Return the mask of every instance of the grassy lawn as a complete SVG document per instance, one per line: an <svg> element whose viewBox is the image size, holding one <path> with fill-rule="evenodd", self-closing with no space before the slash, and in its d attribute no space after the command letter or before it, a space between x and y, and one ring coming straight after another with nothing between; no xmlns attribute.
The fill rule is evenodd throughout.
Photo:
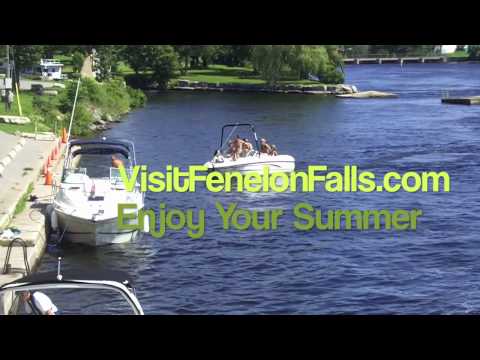
<svg viewBox="0 0 480 360"><path fill-rule="evenodd" d="M127 64L122 61L120 61L119 63L118 61L116 72L121 75L126 75L135 73L134 72L134 70Z"/></svg>
<svg viewBox="0 0 480 360"><path fill-rule="evenodd" d="M253 85L257 84L262 85L266 83L259 76L254 74L252 69L244 67L230 67L222 65L212 65L205 69L199 69L191 70L185 75L179 75L177 79L182 79L192 81L223 84L227 83L232 84L246 84ZM314 84L319 85L320 83L308 80L298 80L286 78L279 81L278 83L282 85L292 84L303 85L312 85Z"/></svg>
<svg viewBox="0 0 480 360"><path fill-rule="evenodd" d="M35 132L35 125L32 121L32 123L23 125L13 124L0 123L0 131L13 134L17 132L28 132L32 133ZM34 113L33 102L34 93L27 91L20 92L20 97L22 109L22 115L28 117ZM6 115L19 116L19 114L17 98L15 96L14 102L10 111L5 110L4 104L0 104L0 115ZM38 132L51 131L49 127L44 124L39 122L37 130Z"/></svg>
<svg viewBox="0 0 480 360"><path fill-rule="evenodd" d="M17 132L34 133L35 131L35 124L33 123L21 125L17 124L10 124L0 123L0 132L6 132L4 133L14 134ZM52 131L49 127L42 123L38 123L38 126L37 131L40 132L48 132Z"/></svg>
<svg viewBox="0 0 480 360"><path fill-rule="evenodd" d="M462 58L467 57L469 56L467 52L463 50L461 51L456 51L453 53L448 55L449 58L458 58L458 57Z"/></svg>
<svg viewBox="0 0 480 360"><path fill-rule="evenodd" d="M199 69L191 70L185 75L179 75L179 79L183 79L193 81L213 83L228 83L251 84L262 84L266 83L257 76L253 74L253 70L248 68L240 67L229 67L221 65L212 65L205 69Z"/></svg>
<svg viewBox="0 0 480 360"><path fill-rule="evenodd" d="M24 91L20 91L20 99L22 110L23 116L27 116L33 113L33 96L34 96L32 92ZM6 111L4 104L0 104L0 115L14 115L18 116L19 114L18 103L17 98L15 93L15 98L10 111Z"/></svg>

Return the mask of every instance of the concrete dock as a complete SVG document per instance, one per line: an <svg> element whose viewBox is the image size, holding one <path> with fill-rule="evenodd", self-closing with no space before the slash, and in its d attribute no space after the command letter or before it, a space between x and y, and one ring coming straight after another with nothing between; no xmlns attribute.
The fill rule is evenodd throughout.
<svg viewBox="0 0 480 360"><path fill-rule="evenodd" d="M45 179L43 175L43 168L48 157L59 143L59 139L53 136L54 140L42 139L44 140L26 139L25 144L8 166L4 170L0 182L0 204L2 224L0 230L16 228L21 232L17 237L21 238L27 245L26 249L29 267L32 271L37 267L46 248L47 243L46 224L46 207L53 201L53 189L51 185L45 185ZM3 274L4 267L8 246L11 242L12 238L6 238L0 234L0 286L23 277L25 273L23 246L13 245L9 262L12 272L8 274ZM33 185L32 195L36 197L36 201L27 201L24 210L19 213L15 214L16 205ZM63 163L60 154L50 169L54 175L59 175ZM11 299L0 299L0 315L8 310ZM0 133L0 137L7 135ZM2 145L2 151L6 151Z"/></svg>

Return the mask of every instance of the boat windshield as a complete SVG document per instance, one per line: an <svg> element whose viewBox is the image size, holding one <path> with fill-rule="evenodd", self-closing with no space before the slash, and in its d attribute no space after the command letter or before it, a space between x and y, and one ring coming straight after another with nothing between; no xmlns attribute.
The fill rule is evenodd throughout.
<svg viewBox="0 0 480 360"><path fill-rule="evenodd" d="M86 169L86 174L91 178L110 178L112 174L111 168L117 168L121 163L127 169L131 168L131 164L130 160L120 153L114 153L110 154L82 154L74 157L70 164L70 169Z"/></svg>
<svg viewBox="0 0 480 360"><path fill-rule="evenodd" d="M106 289L91 289L77 288L73 289L61 288L47 289L38 290L41 294L37 296L39 300L40 306L53 305L53 308L57 310L56 315L131 315L135 313L131 306L120 293ZM8 315L40 315L38 306L34 308L31 301L26 300L26 296L22 295L23 293L18 291L13 294L12 306ZM35 293L34 290L29 293Z"/></svg>

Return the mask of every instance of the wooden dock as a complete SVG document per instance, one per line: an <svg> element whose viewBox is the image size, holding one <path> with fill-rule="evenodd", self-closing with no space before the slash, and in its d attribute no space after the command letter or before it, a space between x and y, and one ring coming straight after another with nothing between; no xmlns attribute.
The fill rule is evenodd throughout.
<svg viewBox="0 0 480 360"><path fill-rule="evenodd" d="M448 97L442 98L442 103L452 104L465 105L480 105L480 96L475 96L471 97L451 97L453 98Z"/></svg>

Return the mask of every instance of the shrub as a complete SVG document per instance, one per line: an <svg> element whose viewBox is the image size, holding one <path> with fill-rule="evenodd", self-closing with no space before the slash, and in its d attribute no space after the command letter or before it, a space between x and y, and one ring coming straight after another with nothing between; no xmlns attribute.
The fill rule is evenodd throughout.
<svg viewBox="0 0 480 360"><path fill-rule="evenodd" d="M76 135L85 136L90 134L91 132L90 126L93 121L93 117L91 111L89 111L87 107L84 103L79 103L81 104L77 104L76 110L74 116L72 126L72 134ZM72 115L69 113L68 118Z"/></svg>
<svg viewBox="0 0 480 360"><path fill-rule="evenodd" d="M344 75L343 73L332 66L333 67L330 67L321 75L320 80L325 83L328 84L340 84L344 82Z"/></svg>
<svg viewBox="0 0 480 360"><path fill-rule="evenodd" d="M130 98L130 106L133 108L141 107L145 105L146 101L146 96L144 92L138 89L134 89L130 87L127 87L127 91Z"/></svg>
<svg viewBox="0 0 480 360"><path fill-rule="evenodd" d="M77 111L81 112L78 116L80 120L77 119L77 113L75 116L72 133L76 135L81 135L89 133L89 126L93 120L93 115L87 116L90 108L95 107L102 113L106 113L111 114L114 118L127 112L132 108L142 106L147 99L141 90L135 90L127 86L122 78L113 79L100 83L92 79L82 79L80 86L78 100L78 104L83 104L77 107ZM62 113L70 113L72 109L77 85L77 81L71 81L67 83L66 88L60 95L58 99L58 107ZM81 124L75 124L78 120ZM39 104L45 106L45 104Z"/></svg>

